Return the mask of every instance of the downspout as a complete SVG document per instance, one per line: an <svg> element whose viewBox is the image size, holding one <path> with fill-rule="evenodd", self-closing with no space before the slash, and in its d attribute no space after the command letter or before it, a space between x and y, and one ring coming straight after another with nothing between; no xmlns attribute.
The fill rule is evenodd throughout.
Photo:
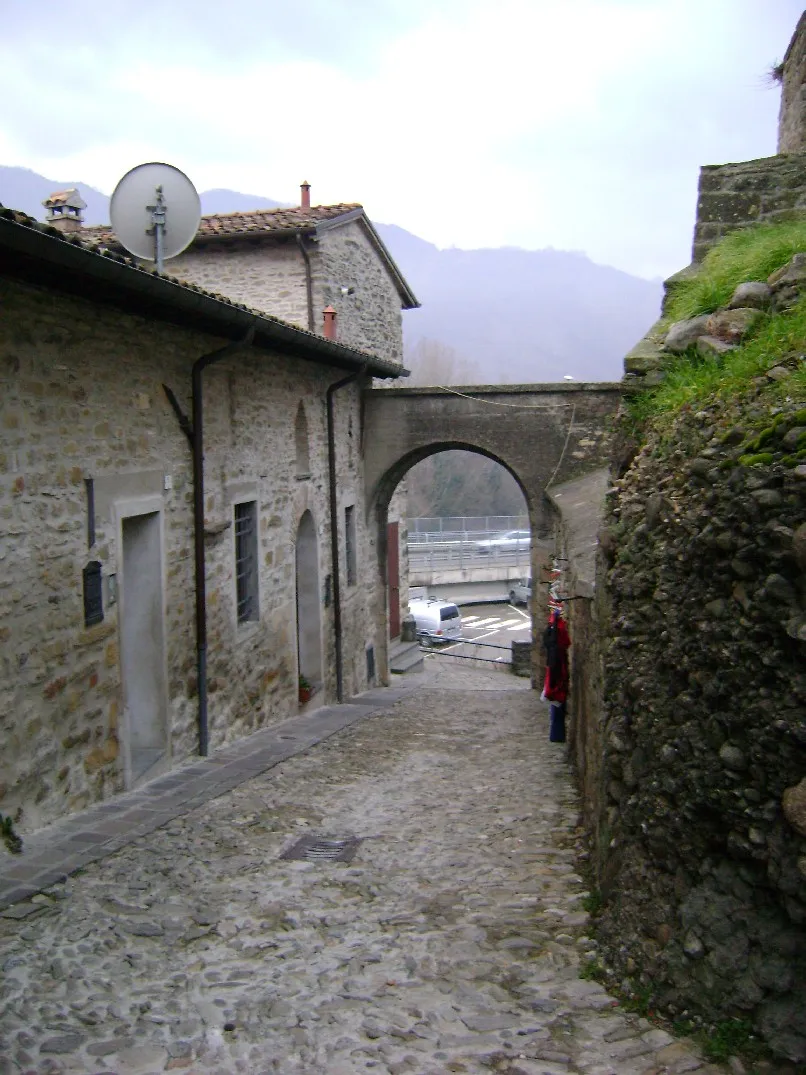
<svg viewBox="0 0 806 1075"><path fill-rule="evenodd" d="M314 323L313 290L312 273L310 255L305 245L303 236L297 232L296 237L297 244L302 254L305 265L305 276L307 305L308 331L315 332Z"/></svg>
<svg viewBox="0 0 806 1075"><path fill-rule="evenodd" d="M366 364L360 370L345 377L329 386L326 394L330 516L334 619L336 684L337 702L343 702L343 655L341 631L342 625L340 587L338 528L339 522L337 500L335 442L333 400L335 392L360 378L366 370Z"/></svg>
<svg viewBox="0 0 806 1075"><path fill-rule="evenodd" d="M207 702L207 627L206 604L206 573L204 539L204 461L202 372L206 367L240 352L251 344L255 331L253 326L241 341L227 345L198 359L192 367L192 443L194 498L195 605L196 609L196 626L199 754L206 757L209 752L209 736Z"/></svg>

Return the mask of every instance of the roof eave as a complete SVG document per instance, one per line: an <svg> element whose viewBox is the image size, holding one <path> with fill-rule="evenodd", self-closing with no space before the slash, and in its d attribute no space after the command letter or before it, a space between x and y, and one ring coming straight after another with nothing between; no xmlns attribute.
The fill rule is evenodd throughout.
<svg viewBox="0 0 806 1075"><path fill-rule="evenodd" d="M148 269L144 269L109 254L103 254L71 241L53 229L28 226L0 214L0 274L43 285L96 302L103 302L159 320L231 340L241 339L249 329L254 328L254 347L293 355L323 365L365 372L380 378L396 378L408 375L409 371L396 364L325 338L194 288Z"/></svg>

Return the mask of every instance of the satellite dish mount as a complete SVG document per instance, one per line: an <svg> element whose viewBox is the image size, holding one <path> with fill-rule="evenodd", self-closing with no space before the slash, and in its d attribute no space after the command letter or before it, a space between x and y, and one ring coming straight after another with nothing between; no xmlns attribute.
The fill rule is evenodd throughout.
<svg viewBox="0 0 806 1075"><path fill-rule="evenodd" d="M163 188L161 184L156 186L156 201L154 205L147 206L152 218L152 227L147 230L147 234L154 234L154 258L158 272L163 272L164 264L164 240L166 228L166 222L167 208L164 201Z"/></svg>
<svg viewBox="0 0 806 1075"><path fill-rule="evenodd" d="M137 166L124 175L118 183L112 195L110 213L113 230L122 246L137 258L154 262L158 272L163 273L165 261L178 255L189 246L197 233L201 214L200 200L197 191L188 177L177 168L163 163L153 162ZM170 229L167 219L170 208Z"/></svg>

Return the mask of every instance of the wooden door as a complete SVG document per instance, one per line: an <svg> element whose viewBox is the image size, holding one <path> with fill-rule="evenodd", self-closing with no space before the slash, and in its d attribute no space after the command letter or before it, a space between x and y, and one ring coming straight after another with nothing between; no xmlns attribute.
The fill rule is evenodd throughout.
<svg viewBox="0 0 806 1075"><path fill-rule="evenodd" d="M397 638L400 633L400 596L399 553L399 522L388 523L387 530L387 564L389 616L389 638Z"/></svg>

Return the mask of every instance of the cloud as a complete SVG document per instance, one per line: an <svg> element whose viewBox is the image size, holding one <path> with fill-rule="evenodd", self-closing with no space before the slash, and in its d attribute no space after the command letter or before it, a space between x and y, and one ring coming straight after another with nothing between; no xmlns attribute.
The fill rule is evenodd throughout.
<svg viewBox="0 0 806 1075"><path fill-rule="evenodd" d="M223 19L221 5L90 0L85 27L72 21L71 1L12 2L11 19L0 49L0 96L16 103L0 120L0 152L7 161L62 178L77 177L109 191L128 168L145 159L166 159L186 171L200 189L224 186L294 202L301 179L311 180L315 202L362 200L375 219L394 222L443 246L513 245L583 249L596 259L647 275L671 272L687 261L699 165L774 153L778 93L763 87L762 72L782 55L800 12L797 4L782 0L772 12L767 0L499 0L308 0L301 4L231 0Z"/></svg>

